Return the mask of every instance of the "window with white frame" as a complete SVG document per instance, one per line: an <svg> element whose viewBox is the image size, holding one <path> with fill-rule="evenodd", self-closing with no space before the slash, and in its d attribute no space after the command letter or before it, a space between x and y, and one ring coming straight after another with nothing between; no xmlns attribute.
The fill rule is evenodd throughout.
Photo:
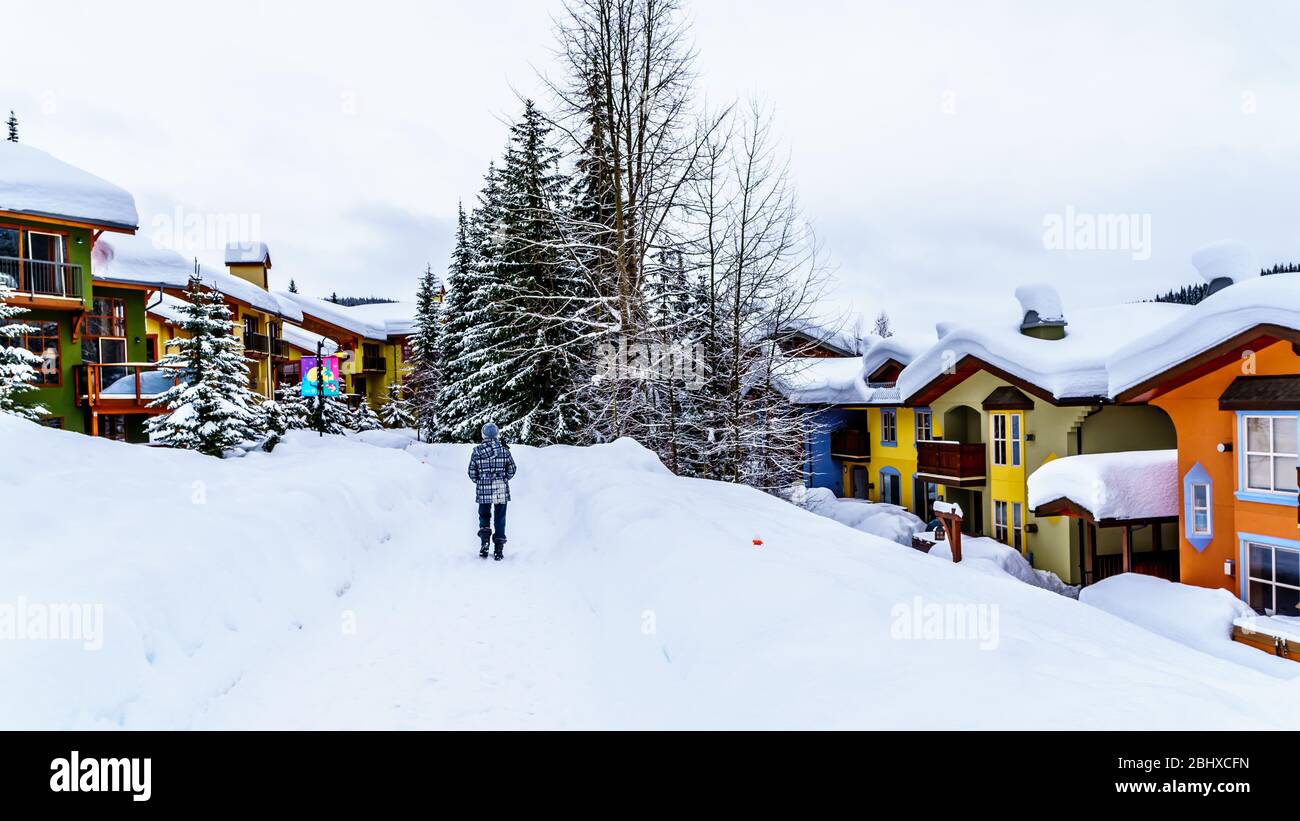
<svg viewBox="0 0 1300 821"><path fill-rule="evenodd" d="M1295 493L1297 489L1297 415L1251 415L1242 416L1242 426L1244 485L1249 490L1276 493Z"/></svg>
<svg viewBox="0 0 1300 821"><path fill-rule="evenodd" d="M1004 501L994 500L994 538L1001 543L1008 544L1008 503Z"/></svg>
<svg viewBox="0 0 1300 821"><path fill-rule="evenodd" d="M1207 483L1194 483L1189 486L1191 519L1190 523L1192 535L1207 536L1212 535L1211 486Z"/></svg>
<svg viewBox="0 0 1300 821"><path fill-rule="evenodd" d="M896 444L897 437L896 409L891 408L881 409L881 431L880 436L882 444Z"/></svg>
<svg viewBox="0 0 1300 821"><path fill-rule="evenodd" d="M932 427L932 413L929 409L915 411L916 441L928 441L933 438Z"/></svg>
<svg viewBox="0 0 1300 821"><path fill-rule="evenodd" d="M1250 606L1258 612L1269 615L1300 616L1300 550L1260 542L1248 541L1245 545L1247 564L1247 599Z"/></svg>
<svg viewBox="0 0 1300 821"><path fill-rule="evenodd" d="M1023 551L1023 515L1022 504L1014 501L1011 505L1012 518L1011 516L1011 546L1019 551Z"/></svg>
<svg viewBox="0 0 1300 821"><path fill-rule="evenodd" d="M1017 467L1022 464L1022 453L1021 416L1016 413L992 413L991 417L994 465Z"/></svg>

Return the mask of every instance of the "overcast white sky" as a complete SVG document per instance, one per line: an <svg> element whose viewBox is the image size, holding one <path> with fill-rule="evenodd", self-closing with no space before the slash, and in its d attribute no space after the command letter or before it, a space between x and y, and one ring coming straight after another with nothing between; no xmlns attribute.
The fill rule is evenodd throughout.
<svg viewBox="0 0 1300 821"><path fill-rule="evenodd" d="M1016 314L1010 290L1019 282L1044 279L1060 286L1067 309L1135 299L1196 279L1187 259L1198 246L1229 236L1246 242L1265 263L1300 259L1300 53L1300 3L1199 2L894 2L688 0L704 89L712 100L758 95L773 107L807 214L837 269L835 300L871 315L884 307L902 327L930 333L935 319ZM271 247L277 286L295 278L303 292L409 296L426 261L445 269L457 199L472 200L487 162L499 154L518 94L538 91L534 68L549 65L556 0L179 4L175 2L70 3L51 0L6 8L6 38L0 106L19 115L23 140L133 191L145 231L159 214L246 215ZM1070 208L1081 214L1136 214L1150 217L1150 258L1141 249L1055 250L1044 246L1044 219Z"/></svg>

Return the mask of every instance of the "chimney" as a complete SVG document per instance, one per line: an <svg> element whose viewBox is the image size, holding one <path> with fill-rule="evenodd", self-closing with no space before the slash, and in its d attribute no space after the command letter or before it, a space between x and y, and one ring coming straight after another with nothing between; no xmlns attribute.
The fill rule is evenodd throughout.
<svg viewBox="0 0 1300 821"><path fill-rule="evenodd" d="M231 274L255 285L265 290L269 290L269 277L268 272L272 265L267 244L260 242L241 242L229 242L225 249L225 261Z"/></svg>
<svg viewBox="0 0 1300 821"><path fill-rule="evenodd" d="M1237 282L1261 275L1257 261L1246 246L1239 242L1231 240L1223 240L1203 247L1192 254L1191 262L1201 277L1210 285L1207 297Z"/></svg>
<svg viewBox="0 0 1300 821"><path fill-rule="evenodd" d="M1045 283L1034 283L1020 286L1015 291L1015 295L1021 306L1023 317L1020 330L1024 335L1047 340L1058 340L1065 337L1067 324L1059 295L1052 285Z"/></svg>

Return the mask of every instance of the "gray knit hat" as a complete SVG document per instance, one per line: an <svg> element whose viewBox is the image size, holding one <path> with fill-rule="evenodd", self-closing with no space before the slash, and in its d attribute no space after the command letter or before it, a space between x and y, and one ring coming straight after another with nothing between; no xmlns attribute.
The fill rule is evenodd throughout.
<svg viewBox="0 0 1300 821"><path fill-rule="evenodd" d="M481 432L484 441L496 439L499 435L499 431L498 427L495 423L489 422L482 427Z"/></svg>

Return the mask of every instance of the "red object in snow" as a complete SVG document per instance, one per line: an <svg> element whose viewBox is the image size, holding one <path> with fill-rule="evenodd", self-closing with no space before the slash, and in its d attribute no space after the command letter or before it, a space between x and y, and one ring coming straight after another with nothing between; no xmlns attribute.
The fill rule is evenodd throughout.
<svg viewBox="0 0 1300 821"><path fill-rule="evenodd" d="M763 541L757 538L752 540L754 546L756 547L760 547L763 545Z"/></svg>

